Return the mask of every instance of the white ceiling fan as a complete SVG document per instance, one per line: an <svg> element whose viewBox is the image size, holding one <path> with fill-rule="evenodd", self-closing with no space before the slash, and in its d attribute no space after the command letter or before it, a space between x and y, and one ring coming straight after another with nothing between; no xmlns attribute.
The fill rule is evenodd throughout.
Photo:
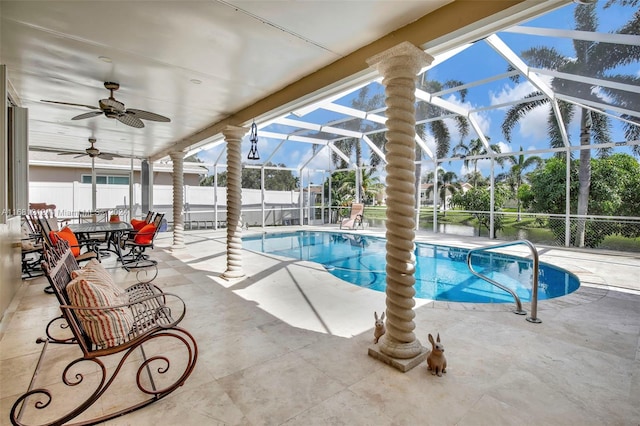
<svg viewBox="0 0 640 426"><path fill-rule="evenodd" d="M98 116L103 114L108 118L115 119L126 125L136 128L143 128L145 125L142 120L146 120L160 122L171 122L169 118L155 113L133 108L126 109L124 104L114 98L113 93L120 88L119 83L111 82L105 82L104 87L111 92L109 98L101 99L98 102L98 106L58 101L45 100L41 100L42 102L81 107L92 109L93 111L81 114L71 118L73 120L80 120Z"/></svg>

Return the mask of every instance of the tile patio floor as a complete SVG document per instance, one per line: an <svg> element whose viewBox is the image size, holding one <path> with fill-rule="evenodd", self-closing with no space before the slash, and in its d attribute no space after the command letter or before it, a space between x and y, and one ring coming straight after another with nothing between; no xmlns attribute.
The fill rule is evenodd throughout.
<svg viewBox="0 0 640 426"><path fill-rule="evenodd" d="M448 373L442 378L430 375L424 363L404 374L366 355L373 338L373 312L385 310L385 294L344 283L313 263L280 259L273 256L245 251L243 265L247 278L234 283L219 278L226 268L226 230L212 231L186 231L187 249L171 252L171 233L162 233L153 256L160 261L160 273L155 282L163 289L180 295L187 303L187 315L181 324L197 338L200 354L194 374L174 394L141 410L106 423L112 425L546 425L640 425L640 255L540 247L541 260L566 268L580 277L582 286L575 294L539 303L538 316L543 322L535 325L509 311L513 305L487 305L418 301L416 308L416 336L426 346L428 333L440 333L446 350ZM25 281L0 325L0 425L9 424L8 413L15 398L27 389L40 349L34 340L43 334L46 323L58 313L54 297L43 293L44 278ZM421 233L417 240L471 248L496 242L484 239ZM60 376L48 373L64 350L49 348L37 385L60 386ZM114 259L104 261L119 282L131 282L132 276L114 265ZM105 398L97 410L111 402Z"/></svg>

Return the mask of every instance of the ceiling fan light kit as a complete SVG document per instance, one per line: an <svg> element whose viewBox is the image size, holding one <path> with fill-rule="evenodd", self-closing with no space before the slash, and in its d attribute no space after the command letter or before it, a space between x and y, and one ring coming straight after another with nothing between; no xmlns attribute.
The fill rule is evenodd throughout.
<svg viewBox="0 0 640 426"><path fill-rule="evenodd" d="M98 116L103 115L108 118L115 119L128 126L136 128L143 128L145 126L142 120L146 120L160 122L170 122L170 119L162 115L147 111L136 109L126 109L124 103L115 99L113 93L120 88L119 83L111 82L105 82L104 87L111 92L109 98L100 99L98 103L99 107L89 105L57 101L42 100L42 102L83 107L95 110L72 117L71 120L81 120Z"/></svg>

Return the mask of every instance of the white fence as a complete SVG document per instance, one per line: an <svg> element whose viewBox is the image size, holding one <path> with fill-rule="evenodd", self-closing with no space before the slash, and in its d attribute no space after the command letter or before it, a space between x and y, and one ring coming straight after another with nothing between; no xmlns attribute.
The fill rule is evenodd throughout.
<svg viewBox="0 0 640 426"><path fill-rule="evenodd" d="M262 190L242 189L243 220L253 225L260 225L264 222L268 225L278 225L298 222L301 215L307 222L309 217L315 217L308 207L306 192L304 205L300 206L300 196L298 191L264 191L264 202ZM92 210L92 185L75 182L29 182L29 201L33 203L42 202L56 205L57 217L76 218L79 212ZM184 186L184 213L187 226L217 226L226 223L226 187ZM134 184L131 196L128 185L118 185L96 184L96 209L116 211L127 219L131 208L134 217L145 216L141 204L141 184ZM169 185L153 185L153 195L152 210L165 213L165 217L169 223L173 222L173 187Z"/></svg>

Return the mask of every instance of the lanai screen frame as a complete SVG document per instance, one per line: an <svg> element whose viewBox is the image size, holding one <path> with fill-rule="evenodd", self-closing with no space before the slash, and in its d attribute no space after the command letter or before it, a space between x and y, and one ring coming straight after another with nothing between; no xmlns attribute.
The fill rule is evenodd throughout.
<svg viewBox="0 0 640 426"><path fill-rule="evenodd" d="M626 147L635 152L640 152L640 140L615 141L609 144L571 145L560 114L559 101L564 101L597 113L602 113L613 119L640 126L640 112L621 106L571 96L556 92L545 82L545 77L570 79L595 86L615 88L640 95L640 86L619 83L611 80L589 77L530 67L502 39L501 34L522 34L533 37L546 36L628 45L640 45L640 35L635 35L577 31L516 25L502 30L476 42L487 44L511 66L513 70L432 93L416 88L416 99L443 109L448 115L420 120L416 124L422 124L430 120L437 120L457 115L466 118L476 137L480 139L489 155L470 156L465 159L491 159L491 184L490 237L495 237L494 215L494 173L496 157L512 155L515 151L496 154L489 148L489 142L475 116L481 112L531 101L531 99L523 99L506 104L483 106L471 109L446 100L443 96L483 85L490 81L509 78L517 74L525 79L548 99L561 129L564 148L548 148L525 152L529 155L551 154L561 151L566 152L567 166L571 160L570 152L585 149L622 148ZM264 121L256 118L259 137L280 141L275 149L263 158L262 164L247 164L246 167L259 168L263 171L272 166L265 166L279 150L283 149L288 141L312 144L318 148L297 166L284 168L297 172L300 177L300 191L304 191L304 175L313 171L331 175L340 170L361 170L360 166L336 146L337 142L350 138L358 139L385 162L384 153L368 138L372 133L386 132L384 108L364 111L338 103L341 98L352 95L363 87L379 83L379 77L363 78L355 85L342 92L298 110ZM430 164L432 169L423 168L437 176L439 164L461 160L460 156L437 158L425 142L416 135L416 141L426 158L418 160L424 165ZM326 150L332 152L347 163L347 169L332 168L319 170L311 168L312 160ZM319 109L332 112L348 118L336 119L321 123L304 120L310 113ZM369 131L356 131L345 128L347 120L364 120L379 127ZM427 71L448 58L468 48L472 44L466 44L436 56L434 63L423 72ZM211 140L206 146L190 151L187 156L225 143L220 136ZM568 195L565 212L566 235L565 245L569 246L569 223L571 216ZM213 164L204 164L211 167L215 172L227 166L223 162L224 147ZM638 121L634 122L622 118L622 113L633 117ZM435 208L433 230L437 232L437 213ZM566 181L566 190L569 195L570 181ZM300 218L304 207L300 201ZM438 191L434 191L434 206ZM417 208L420 194L416 194ZM261 185L264 194L264 177ZM424 51L431 53L428 46ZM416 218L420 209L416 208ZM331 208L331 197L328 201Z"/></svg>

